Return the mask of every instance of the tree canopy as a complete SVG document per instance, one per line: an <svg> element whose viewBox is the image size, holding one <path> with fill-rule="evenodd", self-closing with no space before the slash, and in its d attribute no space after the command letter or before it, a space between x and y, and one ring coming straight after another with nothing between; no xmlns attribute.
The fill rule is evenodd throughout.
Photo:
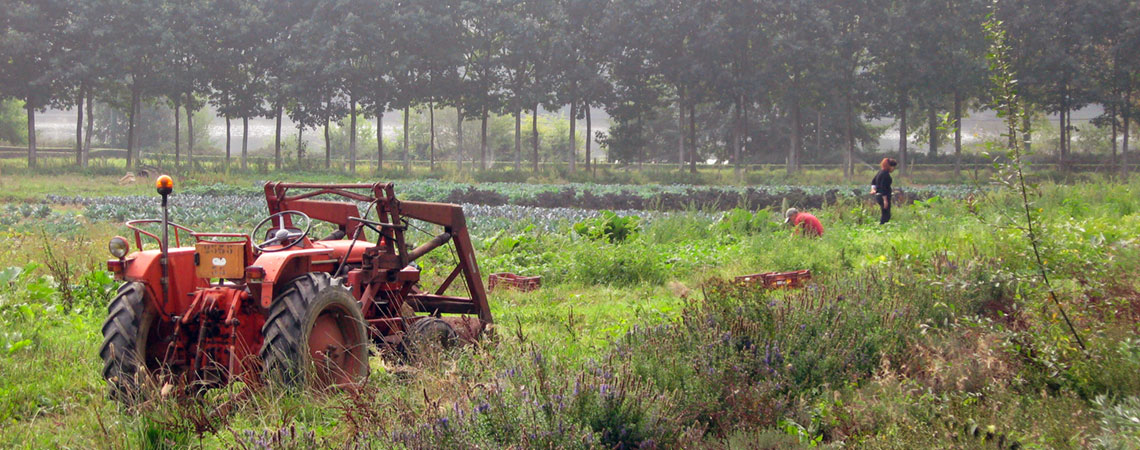
<svg viewBox="0 0 1140 450"><path fill-rule="evenodd" d="M289 118L300 131L325 128L344 117L382 118L385 111L426 108L431 112L430 157L436 159L435 112L443 106L458 112L456 155L488 167L488 119L493 115L515 116L515 154L499 156L538 164L543 157L569 166L591 161L591 135L582 154L575 126L595 108L605 108L613 121L603 142L612 161L690 164L711 159L738 164L760 161L786 163L789 172L799 171L805 160L839 160L853 167L856 142L872 139L867 119L892 118L900 130L898 154L905 171L915 130L927 139L927 155L938 156L944 133L955 133L954 155L961 155L960 119L974 105L985 103L985 39L980 26L990 14L1007 25L1022 94L1034 111L1061 116L1061 137L1057 157L1063 164L1070 152L1073 110L1092 104L1104 106L1105 114L1096 120L1126 134L1137 116L1134 88L1140 77L1140 2L1133 0L1047 2L1040 0L826 0L599 0L134 0L9 0L0 12L0 98L21 101L33 130L35 113L49 106L77 109L77 161L83 165L82 107L97 99L129 117L128 164L138 157L135 119L144 104L162 103L186 110L187 121L208 102L227 121L254 117ZM538 112L569 110L571 137L551 154L539 155ZM463 148L462 121L480 120L479 151ZM366 154L356 148L356 126L351 127L349 167ZM534 114L532 139L524 139L521 123L525 114ZM280 126L276 127L275 166L282 167ZM383 165L384 141L377 128L376 163ZM29 163L35 165L35 135L28 133ZM191 132L185 156L194 157ZM1127 159L1127 140L1120 153Z"/></svg>

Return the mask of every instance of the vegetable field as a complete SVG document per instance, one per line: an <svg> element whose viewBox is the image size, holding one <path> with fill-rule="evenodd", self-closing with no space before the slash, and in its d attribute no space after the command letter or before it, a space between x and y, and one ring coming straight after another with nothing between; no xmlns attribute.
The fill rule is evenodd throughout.
<svg viewBox="0 0 1140 450"><path fill-rule="evenodd" d="M25 175L0 177L8 191L0 210L0 427L0 446L37 448L790 448L819 446L869 448L1138 448L1140 441L1140 250L1140 184L1103 181L1071 185L1044 182L1032 192L1032 215L1056 300L1051 300L1025 235L1020 196L993 185L904 186L891 223L882 226L864 185L732 186L482 183L395 179L397 196L403 199L461 203L466 214L481 272L543 276L539 291L492 291L493 334L476 344L440 351L410 363L375 347L368 380L358 388L323 391L281 391L238 383L189 395L157 395L130 408L108 399L98 349L109 300L118 286L105 270L109 238L126 234L122 221L159 216L158 199L145 184L118 186L89 175ZM198 231L247 232L266 215L265 200L257 180L202 175L182 178L171 200L173 221ZM814 278L805 289L762 291L732 282L740 274L811 269ZM783 209L793 206L818 216L827 230L821 238L802 237L783 225ZM420 261L425 279L447 278L446 254Z"/></svg>

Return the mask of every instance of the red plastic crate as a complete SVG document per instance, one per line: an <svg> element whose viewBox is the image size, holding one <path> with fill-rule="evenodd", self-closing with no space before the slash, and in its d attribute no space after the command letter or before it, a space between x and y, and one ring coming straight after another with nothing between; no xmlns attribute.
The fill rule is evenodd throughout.
<svg viewBox="0 0 1140 450"><path fill-rule="evenodd" d="M488 276L488 292L493 291L496 287L501 285L505 289L512 289L527 292L537 290L541 285L541 276L533 276L527 277L521 276L511 273L495 273Z"/></svg>
<svg viewBox="0 0 1140 450"><path fill-rule="evenodd" d="M789 272L771 272L748 275L736 277L735 281L742 284L762 287L768 289L791 288L802 288L811 278L811 273L809 269Z"/></svg>

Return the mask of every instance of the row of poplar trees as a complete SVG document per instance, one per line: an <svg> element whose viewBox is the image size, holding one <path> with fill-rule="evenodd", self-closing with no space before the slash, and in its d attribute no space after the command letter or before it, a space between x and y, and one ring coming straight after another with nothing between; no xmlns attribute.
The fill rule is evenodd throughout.
<svg viewBox="0 0 1140 450"><path fill-rule="evenodd" d="M4 0L0 10L0 96L22 100L27 108L29 165L36 165L35 113L51 106L76 111L76 163L86 165L92 127L92 102L110 105L128 115L127 165L137 160L136 118L143 103L168 103L177 113L185 109L187 121L208 102L227 123L226 157L229 162L231 120L247 129L250 117L276 118L275 167L281 169L281 120L284 115L300 127L327 130L330 121L350 116L349 169L367 153L356 146L357 115L381 121L386 111L404 111L405 131L409 108L456 108L460 134L464 120L478 122L481 146L467 156L486 168L487 119L493 114L515 116L515 165L526 159L538 169L537 111L570 111L571 131L584 118L589 136L591 110L604 107L614 122L605 140L611 160L672 162L696 170L696 163L711 158L739 164L759 158L780 158L791 172L801 169L810 141L841 156L848 170L853 167L857 140L868 138L867 118L891 117L900 127L898 158L907 165L909 127L927 126L931 154L938 151L940 129L954 134L955 155L961 153L961 115L987 102L986 40L980 24L992 13L1009 29L1022 97L1037 111L1061 116L1060 161L1069 156L1070 111L1092 104L1104 105L1106 114L1097 120L1126 135L1137 109L1132 93L1140 75L1140 2L1133 0L119 0ZM592 139L586 139L584 156L572 140L557 158L574 171L580 159L590 165ZM175 165L194 156L193 132L185 148L175 139ZM376 168L385 167L385 144L377 126ZM524 151L523 118L532 120L528 151ZM652 132L662 120L671 124L670 133ZM244 137L239 148L243 168L248 149ZM399 145L407 163L407 132ZM433 126L430 158L436 160Z"/></svg>

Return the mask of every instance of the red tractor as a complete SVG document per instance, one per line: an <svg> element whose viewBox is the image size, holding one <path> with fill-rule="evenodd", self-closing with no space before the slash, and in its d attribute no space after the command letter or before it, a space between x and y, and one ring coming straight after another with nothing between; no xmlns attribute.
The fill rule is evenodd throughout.
<svg viewBox="0 0 1140 450"><path fill-rule="evenodd" d="M367 377L370 342L382 348L405 350L414 343L446 343L476 339L492 319L462 209L458 205L396 200L391 183L337 184L267 183L264 187L269 213L249 234L196 232L168 221L167 200L174 184L166 175L155 183L162 197L163 219L127 221L126 226L134 232L134 253L125 237L111 239L108 267L123 283L109 306L100 353L112 395L128 401L145 380L211 386L237 379L247 382L267 381L290 386L328 387L356 383ZM449 243L453 244L455 266L435 290L424 290L416 260ZM412 249L405 237L417 223L440 233ZM324 222L332 233L319 238L310 234L315 221ZM458 278L466 286L466 296L445 295ZM144 243L158 244L156 249L144 249ZM175 245L168 245L171 231Z"/></svg>

